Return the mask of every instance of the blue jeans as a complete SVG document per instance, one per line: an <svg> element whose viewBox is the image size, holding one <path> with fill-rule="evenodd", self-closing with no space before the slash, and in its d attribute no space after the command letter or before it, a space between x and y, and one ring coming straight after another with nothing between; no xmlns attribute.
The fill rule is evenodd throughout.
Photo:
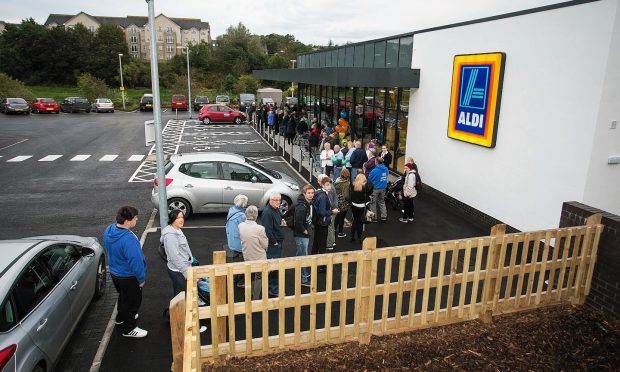
<svg viewBox="0 0 620 372"><path fill-rule="evenodd" d="M335 182L338 178L340 175L342 170L342 166L335 166L333 170L333 181Z"/></svg>
<svg viewBox="0 0 620 372"><path fill-rule="evenodd" d="M309 238L305 237L295 237L296 246L297 250L296 256L307 256L308 252ZM310 279L309 267L301 267L301 283L308 283Z"/></svg>
<svg viewBox="0 0 620 372"><path fill-rule="evenodd" d="M349 169L350 171L350 175L351 177L350 178L352 183L355 179L357 174L357 168L353 168L355 167Z"/></svg>
<svg viewBox="0 0 620 372"><path fill-rule="evenodd" d="M270 271L268 275L268 291L270 297L277 297L279 292L278 289L279 276L277 271ZM267 252L267 259L282 258L282 242L278 242L278 245L268 245Z"/></svg>

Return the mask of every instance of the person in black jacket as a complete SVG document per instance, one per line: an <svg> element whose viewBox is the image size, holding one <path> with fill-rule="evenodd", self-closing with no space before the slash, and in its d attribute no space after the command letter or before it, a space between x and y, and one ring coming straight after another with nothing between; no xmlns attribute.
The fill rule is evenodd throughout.
<svg viewBox="0 0 620 372"><path fill-rule="evenodd" d="M390 168L392 161L392 155L389 151L388 145L384 144L381 148L381 152L379 156L383 159L383 164L388 168Z"/></svg>
<svg viewBox="0 0 620 372"><path fill-rule="evenodd" d="M353 220L351 227L350 238L351 242L355 242L355 236L357 235L358 240L362 241L363 225L368 204L373 190L372 183L368 182L366 177L362 172L358 172L356 178L351 187L350 194L351 205Z"/></svg>
<svg viewBox="0 0 620 372"><path fill-rule="evenodd" d="M267 259L282 258L282 243L284 239L284 233L282 227L284 223L280 210L281 194L275 193L270 196L268 204L265 207L262 214L261 220L268 238ZM268 277L269 281L269 297L278 297L278 276L276 271L274 271L269 273Z"/></svg>
<svg viewBox="0 0 620 372"><path fill-rule="evenodd" d="M314 239L312 249L312 254L321 254L325 253L327 241L328 229L331 223L331 217L334 212L330 204L328 193L332 186L332 181L330 177L325 176L321 178L321 189L316 192L312 203L313 211L312 213L315 213L314 234Z"/></svg>
<svg viewBox="0 0 620 372"><path fill-rule="evenodd" d="M308 184L303 187L303 193L298 198L294 213L294 237L297 249L296 256L307 256L308 254L309 237L311 228L312 214L312 209L311 204L313 200L315 192L314 187ZM308 267L301 267L301 285L306 286L310 286L310 271Z"/></svg>
<svg viewBox="0 0 620 372"><path fill-rule="evenodd" d="M289 145L292 145L292 143L296 133L297 122L296 115L294 114L290 116L290 120L288 122L286 126L286 132L285 136Z"/></svg>
<svg viewBox="0 0 620 372"><path fill-rule="evenodd" d="M365 162L369 161L366 153L362 147L361 141L357 140L355 142L355 149L350 157L351 171L351 180L355 180L357 175L358 169L362 169Z"/></svg>

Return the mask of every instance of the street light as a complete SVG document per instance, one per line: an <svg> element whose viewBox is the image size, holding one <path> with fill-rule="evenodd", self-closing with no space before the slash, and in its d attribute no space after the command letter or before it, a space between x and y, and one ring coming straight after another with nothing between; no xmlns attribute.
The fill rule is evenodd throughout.
<svg viewBox="0 0 620 372"><path fill-rule="evenodd" d="M125 110L126 106L125 105L125 94L123 80L122 60L121 57L124 55L121 53L118 54L119 60L120 76L121 84L120 88L122 97L123 106L123 110Z"/></svg>
<svg viewBox="0 0 620 372"><path fill-rule="evenodd" d="M294 83L292 80L291 84L291 88L292 90L291 95L292 93L291 97L294 97ZM292 69L296 68L295 67L296 60L290 60L290 61L292 64Z"/></svg>
<svg viewBox="0 0 620 372"><path fill-rule="evenodd" d="M187 46L179 46L176 48L181 49L186 49L187 59L187 68L188 88L188 106L189 118L192 119L193 104L191 105L192 107L190 107L190 102L193 102L191 98L191 89L190 74L189 53L189 45L185 45Z"/></svg>

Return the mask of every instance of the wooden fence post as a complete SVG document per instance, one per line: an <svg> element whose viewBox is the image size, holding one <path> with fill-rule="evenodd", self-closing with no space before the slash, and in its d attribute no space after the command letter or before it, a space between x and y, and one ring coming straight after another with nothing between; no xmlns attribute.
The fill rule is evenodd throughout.
<svg viewBox="0 0 620 372"><path fill-rule="evenodd" d="M185 330L185 311L186 307L185 298L185 291L178 293L170 302L169 309L171 336L172 350L173 361L171 370L175 372L181 372L183 369L183 359Z"/></svg>
<svg viewBox="0 0 620 372"><path fill-rule="evenodd" d="M227 279L225 275L215 277L216 284L215 289L215 294L218 305L227 304ZM227 316L222 316L217 318L218 331L220 343L226 343L228 339L227 334L228 325L227 324ZM226 264L226 251L215 251L213 254L213 265ZM220 356L215 359L221 363L225 363L226 358ZM212 314L217 314L217 309L212 307Z"/></svg>
<svg viewBox="0 0 620 372"><path fill-rule="evenodd" d="M371 335L370 328L371 330L370 322L374 322L374 316L369 315L374 313L374 307L371 312L369 311L370 295L370 286L376 284L371 282L371 275L373 270L377 270L371 266L373 266L372 253L376 248L376 237L368 237L364 239L362 247L363 251L368 251L369 254L365 255L361 269L363 270L362 277L361 289L368 289L361 299L360 310L360 329L362 325L366 325L364 331L360 333L359 342L362 344L369 344Z"/></svg>
<svg viewBox="0 0 620 372"><path fill-rule="evenodd" d="M591 234L586 236L582 241L581 258L577 271L577 274L575 280L575 294L571 299L571 304L580 305L585 303L586 297L589 292L589 285L593 272L592 268L594 267L600 235L597 236L596 228L593 226L600 224L602 220L602 214L596 213L587 218L586 222L586 226L591 226L592 228L588 229ZM586 256L591 255L590 262L586 262ZM577 254L574 255L576 259ZM585 278L583 277L585 272Z"/></svg>
<svg viewBox="0 0 620 372"><path fill-rule="evenodd" d="M490 236L495 237L495 244L490 244L487 257L486 276L485 275L482 303L482 310L480 314L480 318L483 322L488 323L492 322L493 307L488 305L489 302L493 303L493 299L495 294L495 289L497 282L497 274L499 273L498 268L500 264L500 252L502 245L502 239L506 231L506 224L497 224L492 227Z"/></svg>

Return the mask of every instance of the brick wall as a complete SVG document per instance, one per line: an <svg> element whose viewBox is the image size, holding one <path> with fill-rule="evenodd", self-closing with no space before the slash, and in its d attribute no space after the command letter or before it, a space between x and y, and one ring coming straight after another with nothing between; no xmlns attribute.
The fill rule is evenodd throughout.
<svg viewBox="0 0 620 372"><path fill-rule="evenodd" d="M602 214L602 222L605 226L600 241L595 269L593 276L591 291L586 300L586 303L594 307L602 310L616 318L620 318L620 217L577 202L564 202L562 209L560 223L560 227L567 227L571 226L584 225L588 217L593 214L598 213Z"/></svg>

